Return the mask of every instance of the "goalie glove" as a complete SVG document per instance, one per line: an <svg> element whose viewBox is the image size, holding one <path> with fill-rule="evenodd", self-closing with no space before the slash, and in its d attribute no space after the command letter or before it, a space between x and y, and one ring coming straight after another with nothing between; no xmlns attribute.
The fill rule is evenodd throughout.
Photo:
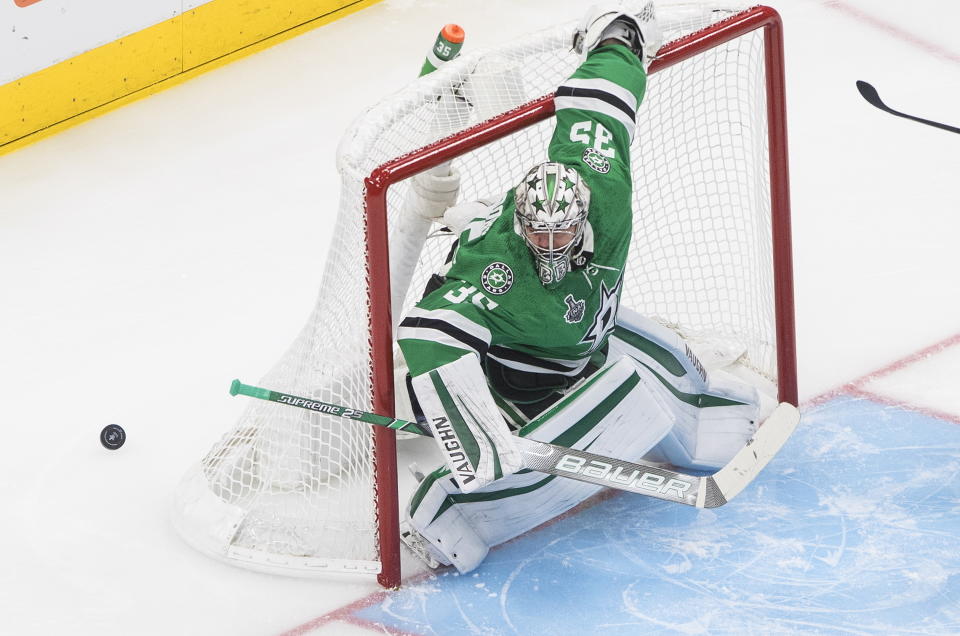
<svg viewBox="0 0 960 636"><path fill-rule="evenodd" d="M414 378L412 382L419 404L433 431L433 435L456 482L463 493L472 492L522 468L521 454L491 395L477 357L471 353Z"/></svg>
<svg viewBox="0 0 960 636"><path fill-rule="evenodd" d="M431 170L415 175L411 180L412 194L418 198L414 207L419 215L427 219L434 220L439 219L448 208L456 204L460 187L460 173L451 167L446 174L434 174Z"/></svg>
<svg viewBox="0 0 960 636"><path fill-rule="evenodd" d="M483 217L487 217L490 213L493 204L487 200L479 200L463 202L447 209L443 216L442 221L443 225L447 226L453 233L459 234L465 230L471 221Z"/></svg>
<svg viewBox="0 0 960 636"><path fill-rule="evenodd" d="M648 2L636 15L627 12L622 5L614 3L591 7L584 16L574 33L572 49L583 57L606 40L613 39L630 48L640 59L645 70L655 57L662 44L662 33L656 18L652 1Z"/></svg>

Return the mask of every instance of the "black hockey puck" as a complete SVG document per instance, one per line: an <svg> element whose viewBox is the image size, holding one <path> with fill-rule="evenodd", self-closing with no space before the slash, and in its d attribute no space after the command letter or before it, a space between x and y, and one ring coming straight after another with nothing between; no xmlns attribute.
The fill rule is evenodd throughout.
<svg viewBox="0 0 960 636"><path fill-rule="evenodd" d="M115 424L110 424L103 428L100 434L100 440L102 445L109 450L116 450L124 445L126 436L124 429L120 426Z"/></svg>

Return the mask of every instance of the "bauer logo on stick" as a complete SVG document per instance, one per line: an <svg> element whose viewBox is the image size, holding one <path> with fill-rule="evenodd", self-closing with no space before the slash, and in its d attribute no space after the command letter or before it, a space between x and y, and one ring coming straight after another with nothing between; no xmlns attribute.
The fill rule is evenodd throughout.
<svg viewBox="0 0 960 636"><path fill-rule="evenodd" d="M580 474L594 479L607 481L618 484L632 490L646 490L668 496L680 501L684 501L691 487L690 483L651 472L642 472L641 470L626 468L609 463L570 455L564 455L556 465L556 469L561 471Z"/></svg>

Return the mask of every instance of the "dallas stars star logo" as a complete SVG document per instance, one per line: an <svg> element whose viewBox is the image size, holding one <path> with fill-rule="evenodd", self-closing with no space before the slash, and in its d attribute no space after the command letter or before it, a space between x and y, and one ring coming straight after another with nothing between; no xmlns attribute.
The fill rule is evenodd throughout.
<svg viewBox="0 0 960 636"><path fill-rule="evenodd" d="M608 289L604 281L600 282L600 305L593 317L592 323L579 343L587 343L591 345L589 350L590 354L597 349L603 342L605 337L614 327L619 305L619 296L622 286L623 278L622 273L613 288Z"/></svg>

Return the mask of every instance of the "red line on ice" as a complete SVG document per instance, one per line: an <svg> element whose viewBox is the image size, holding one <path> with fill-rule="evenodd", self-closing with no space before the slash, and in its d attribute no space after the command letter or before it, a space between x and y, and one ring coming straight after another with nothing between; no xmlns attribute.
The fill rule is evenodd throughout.
<svg viewBox="0 0 960 636"><path fill-rule="evenodd" d="M870 401L884 405L903 409L923 414L933 418L951 422L956 424L960 424L960 415L949 413L928 407L922 406L899 400L861 389L853 389L848 394L857 397L861 397Z"/></svg>
<svg viewBox="0 0 960 636"><path fill-rule="evenodd" d="M924 39L897 26L838 0L825 0L821 3L828 8L837 10L851 17L866 23L936 56L951 62L960 63L960 55Z"/></svg>
<svg viewBox="0 0 960 636"><path fill-rule="evenodd" d="M335 622L343 622L393 636L423 636L415 633L393 630L383 625L362 619L354 615L354 613L382 601L390 594L390 590L381 590L360 599L352 603L327 613L282 633L278 636L301 636ZM413 583L429 577L430 573L424 573L402 581L406 584Z"/></svg>
<svg viewBox="0 0 960 636"><path fill-rule="evenodd" d="M863 387L870 382L901 370L915 363L926 359L960 343L960 332L943 340L893 362L888 365L819 395L805 402L802 406L806 408L819 405L841 395L863 395L867 392ZM921 410L920 407L910 406L905 403L898 403L898 405L913 410ZM891 398L884 398L888 404L892 404ZM947 419L956 420L956 416L948 416Z"/></svg>
<svg viewBox="0 0 960 636"><path fill-rule="evenodd" d="M916 363L927 359L932 356L939 354L949 348L960 344L960 332L898 360L884 367L824 393L809 400L803 406L807 408L819 405L837 397L845 395L867 399L884 405L897 407L920 413L949 422L960 424L960 415L947 412L882 395L863 388L868 384L873 381L904 369Z"/></svg>

